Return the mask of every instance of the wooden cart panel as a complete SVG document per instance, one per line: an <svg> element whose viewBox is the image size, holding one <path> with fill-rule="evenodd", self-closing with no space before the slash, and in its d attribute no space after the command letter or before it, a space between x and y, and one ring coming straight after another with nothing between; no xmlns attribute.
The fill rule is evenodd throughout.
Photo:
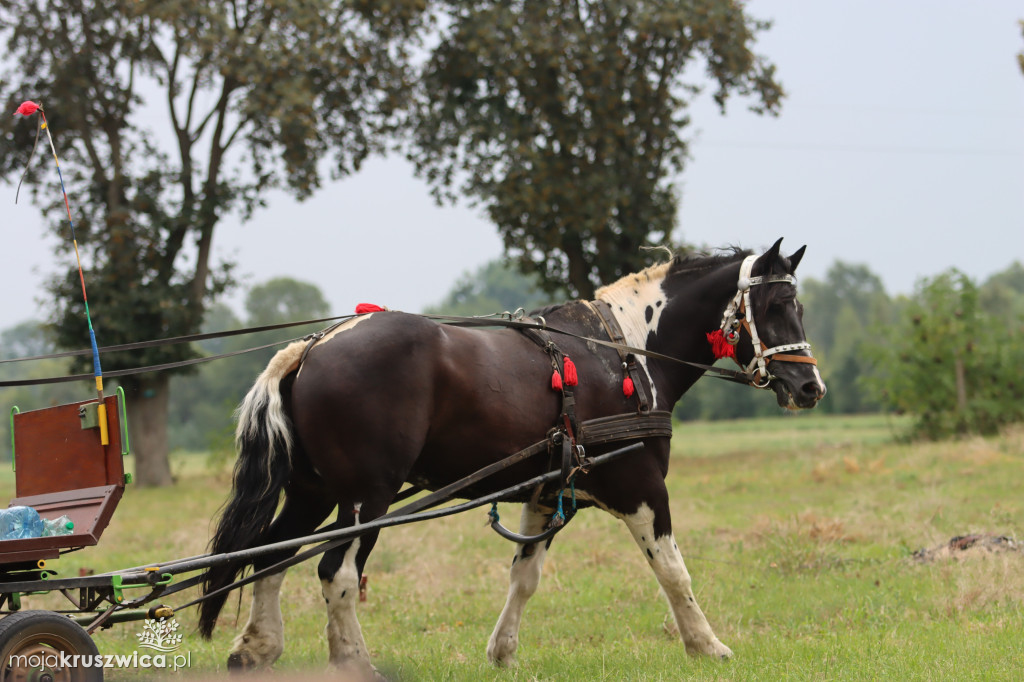
<svg viewBox="0 0 1024 682"><path fill-rule="evenodd" d="M17 496L8 506L33 506L45 519L66 515L76 524L72 535L0 541L0 563L23 562L57 557L61 549L95 545L109 522L123 492L125 482L120 411L117 395L105 398L109 445L102 445L98 426L87 426L90 407L95 412L96 401L86 401L15 414L13 418L15 471Z"/></svg>

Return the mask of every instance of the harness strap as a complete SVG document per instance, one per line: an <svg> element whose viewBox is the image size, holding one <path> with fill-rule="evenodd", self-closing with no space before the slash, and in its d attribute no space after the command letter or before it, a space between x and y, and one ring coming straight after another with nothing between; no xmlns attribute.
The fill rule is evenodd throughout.
<svg viewBox="0 0 1024 682"><path fill-rule="evenodd" d="M575 399L571 386L567 380L563 380L560 387L561 401L561 411L559 422L564 434L561 443L556 443L560 448L560 464L563 481L568 480L573 468L572 456L577 450L577 442L576 433L578 428L575 410ZM543 328L520 328L524 335L539 346L550 358L553 371L561 376L564 366L564 360L565 356ZM531 318L523 318L528 322L532 322Z"/></svg>
<svg viewBox="0 0 1024 682"><path fill-rule="evenodd" d="M608 303L602 300L585 301L586 305L596 314L614 346L619 356L624 370L633 382L634 392L637 398L639 412L644 413L650 411L650 401L648 397L650 390L648 384L650 380L637 361L635 354L627 351L624 334Z"/></svg>

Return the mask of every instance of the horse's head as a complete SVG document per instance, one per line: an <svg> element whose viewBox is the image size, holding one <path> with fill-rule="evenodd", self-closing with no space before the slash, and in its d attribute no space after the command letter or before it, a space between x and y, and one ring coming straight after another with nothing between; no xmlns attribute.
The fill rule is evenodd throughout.
<svg viewBox="0 0 1024 682"><path fill-rule="evenodd" d="M746 368L754 385L775 390L779 405L791 409L812 408L825 395L826 389L804 336L802 317L803 308L797 299L794 273L807 247L802 247L787 258L780 254L781 238L766 253L756 258L752 256L742 262L737 284L737 294L725 311L721 328L726 338L736 345L736 359Z"/></svg>

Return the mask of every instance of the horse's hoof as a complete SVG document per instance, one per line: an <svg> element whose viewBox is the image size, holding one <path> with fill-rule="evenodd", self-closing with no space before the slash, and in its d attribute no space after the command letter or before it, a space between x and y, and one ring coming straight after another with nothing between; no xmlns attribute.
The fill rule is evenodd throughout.
<svg viewBox="0 0 1024 682"><path fill-rule="evenodd" d="M724 661L732 658L733 654L732 650L717 639L717 638L709 643L705 643L699 646L687 644L686 647L687 653L692 656L706 656Z"/></svg>
<svg viewBox="0 0 1024 682"><path fill-rule="evenodd" d="M227 662L228 671L233 674L249 672L254 669L254 662L249 655L242 652L234 652L229 655Z"/></svg>
<svg viewBox="0 0 1024 682"><path fill-rule="evenodd" d="M728 661L734 656L733 651L728 647L716 639L713 645L714 649L712 655L723 661Z"/></svg>

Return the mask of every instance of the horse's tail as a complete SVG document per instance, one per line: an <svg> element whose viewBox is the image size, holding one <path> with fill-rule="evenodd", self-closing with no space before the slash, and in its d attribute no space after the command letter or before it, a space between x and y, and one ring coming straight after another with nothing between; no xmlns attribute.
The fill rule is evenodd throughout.
<svg viewBox="0 0 1024 682"><path fill-rule="evenodd" d="M262 543L276 511L280 494L290 476L293 441L291 422L285 407L281 384L283 379L297 368L306 343L296 342L278 352L258 378L237 411L236 445L237 459L234 467L231 497L225 506L210 544L211 554L223 554L255 547ZM207 595L232 583L251 561L241 559L208 568L203 577L203 594ZM199 631L204 638L210 638L219 614L227 598L228 590L201 601L199 616Z"/></svg>

